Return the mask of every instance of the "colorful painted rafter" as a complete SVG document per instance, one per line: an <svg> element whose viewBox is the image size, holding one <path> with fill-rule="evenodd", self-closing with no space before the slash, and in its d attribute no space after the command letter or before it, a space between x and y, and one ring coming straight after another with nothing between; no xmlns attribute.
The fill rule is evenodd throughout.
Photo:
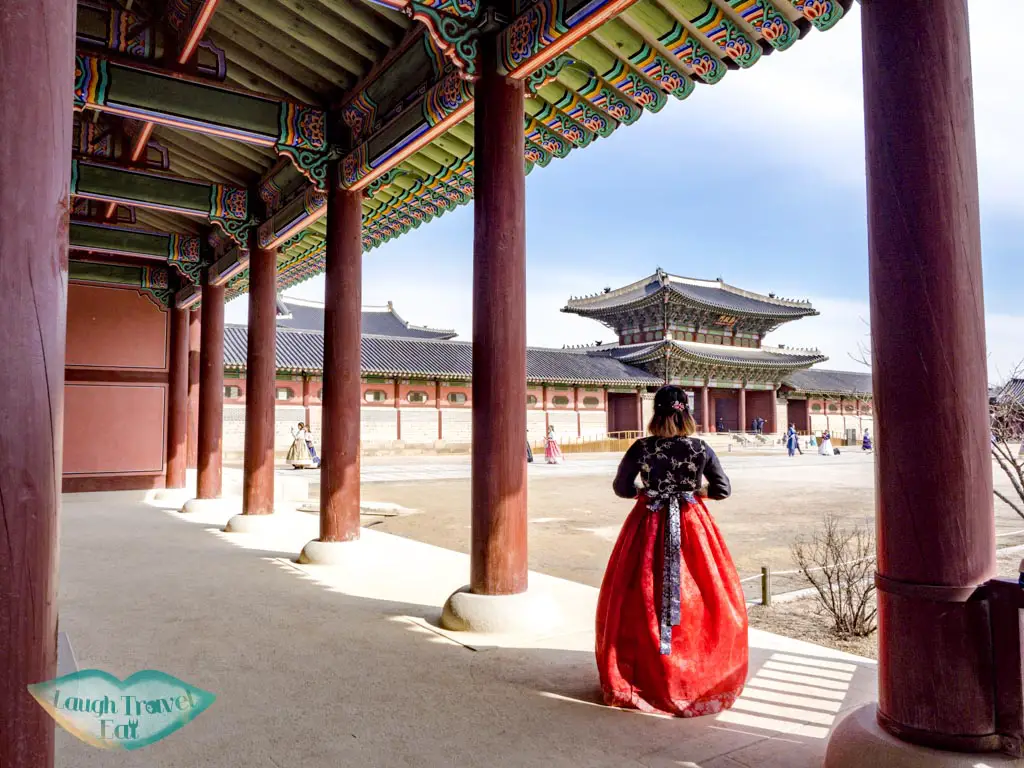
<svg viewBox="0 0 1024 768"><path fill-rule="evenodd" d="M299 171L315 184L326 189L326 166L328 159L325 112L317 107L274 99L203 80L139 65L131 65L79 53L76 57L74 105L77 110L90 109L170 127L272 148L282 155L289 157ZM151 100L139 95L155 92L162 95L160 108L153 108Z"/></svg>
<svg viewBox="0 0 1024 768"><path fill-rule="evenodd" d="M74 159L72 163L70 191L73 196L94 200L117 203L205 218L216 224L230 237L241 244L245 244L248 231L255 223L249 216L247 191L241 188L128 167L90 162Z"/></svg>

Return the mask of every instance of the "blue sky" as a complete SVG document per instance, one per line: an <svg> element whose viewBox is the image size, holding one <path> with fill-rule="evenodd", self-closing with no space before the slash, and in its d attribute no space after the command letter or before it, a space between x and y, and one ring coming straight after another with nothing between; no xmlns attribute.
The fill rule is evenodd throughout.
<svg viewBox="0 0 1024 768"><path fill-rule="evenodd" d="M746 289L811 300L822 315L792 323L769 337L768 342L817 347L831 358L825 367L856 369L858 346L867 343L868 298L859 9L855 4L850 17L826 34L814 31L791 50L764 58L750 71L732 71L718 85L699 87L684 103L671 99L665 109L534 172L527 179L529 344L554 347L612 339L610 332L594 322L559 313L566 298L635 281L659 266L677 275L717 278ZM984 40L984 26L975 22L972 43L981 194L990 378L1000 380L1024 354L1024 156L1017 147L1016 132L1024 122L1024 74L1011 55ZM468 205L365 255L364 304L393 303L409 322L456 329L462 338L471 338L472 208ZM322 300L322 276L289 290L290 295ZM228 306L228 321L245 320L244 298ZM1009 5L1015 0L989 0L988 6Z"/></svg>

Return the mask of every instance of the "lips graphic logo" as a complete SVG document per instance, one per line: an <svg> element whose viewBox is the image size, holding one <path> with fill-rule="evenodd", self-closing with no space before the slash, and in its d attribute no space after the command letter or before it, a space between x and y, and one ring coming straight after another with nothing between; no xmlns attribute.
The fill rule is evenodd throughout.
<svg viewBox="0 0 1024 768"><path fill-rule="evenodd" d="M28 686L29 692L64 729L90 745L103 749L132 750L147 746L166 737L187 724L212 704L216 698L214 694L190 685L168 674L154 670L139 671L123 681L101 670L84 670L53 680Z"/></svg>

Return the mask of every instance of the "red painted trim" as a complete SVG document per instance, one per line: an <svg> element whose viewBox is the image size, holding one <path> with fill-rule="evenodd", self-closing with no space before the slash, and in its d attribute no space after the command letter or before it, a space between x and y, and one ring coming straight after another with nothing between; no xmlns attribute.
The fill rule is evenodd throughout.
<svg viewBox="0 0 1024 768"><path fill-rule="evenodd" d="M617 0L601 11L575 27L541 51L538 55L525 61L514 70L508 73L509 77L520 80L525 78L580 40L635 3L637 0Z"/></svg>
<svg viewBox="0 0 1024 768"><path fill-rule="evenodd" d="M136 383L145 383L164 384L168 383L169 375L167 371L136 369L101 369L79 368L69 366L65 370L65 382Z"/></svg>
<svg viewBox="0 0 1024 768"><path fill-rule="evenodd" d="M186 41L178 60L179 65L187 63L196 47L199 43L210 21L217 6L218 0L206 0L198 13L194 24Z"/></svg>
<svg viewBox="0 0 1024 768"><path fill-rule="evenodd" d="M92 476L64 476L62 483L62 493L73 493L159 489L165 487L165 477L163 473L155 474Z"/></svg>
<svg viewBox="0 0 1024 768"><path fill-rule="evenodd" d="M475 104L475 99L468 102L414 141L348 188L352 191L360 190L419 150L438 136L444 133L474 112Z"/></svg>

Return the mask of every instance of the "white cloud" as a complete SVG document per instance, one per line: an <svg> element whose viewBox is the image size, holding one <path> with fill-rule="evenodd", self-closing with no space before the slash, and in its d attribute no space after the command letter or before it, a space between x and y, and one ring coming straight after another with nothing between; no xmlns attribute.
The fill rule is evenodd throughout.
<svg viewBox="0 0 1024 768"><path fill-rule="evenodd" d="M743 146L768 142L786 151L786 160L825 178L864 187L864 147L860 9L855 4L849 17L825 34L814 31L788 51L762 58L750 71L730 72L722 82L711 88L699 88L686 102L670 102L654 130L676 133L699 125L704 132L710 129L735 139L740 153ZM1024 212L1024 153L1019 152L1018 129L1024 122L1024 71L1018 66L1015 48L992 43L992 20L1016 12L1018 0L989 0L984 4L972 4L971 45L980 190L983 204L1013 213Z"/></svg>
<svg viewBox="0 0 1024 768"><path fill-rule="evenodd" d="M828 298L811 298L812 305L819 310L820 315L788 323L767 338L767 343L799 347L816 347L830 359L821 367L842 370L868 370L858 362L870 348L869 304L865 302ZM991 383L1002 382L1024 357L1024 315L995 314L991 313L986 316L986 329L989 379Z"/></svg>

